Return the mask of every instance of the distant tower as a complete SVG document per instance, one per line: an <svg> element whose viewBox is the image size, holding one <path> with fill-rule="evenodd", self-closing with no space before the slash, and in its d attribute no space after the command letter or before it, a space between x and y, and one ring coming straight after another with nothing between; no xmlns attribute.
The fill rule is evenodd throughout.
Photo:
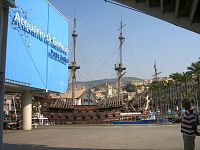
<svg viewBox="0 0 200 150"><path fill-rule="evenodd" d="M121 82L122 76L126 73L122 71L127 70L125 69L127 68L123 67L122 62L122 46L125 40L125 39L122 34L122 29L125 25L123 27L122 22L121 20L120 28L119 31L120 29L120 34L119 38L120 44L119 48L120 54L120 60L119 64L115 64L115 69L117 72L117 88L118 86L117 95L117 100L116 104L117 106L121 105Z"/></svg>
<svg viewBox="0 0 200 150"><path fill-rule="evenodd" d="M81 66L77 66L76 63L76 38L78 35L76 33L76 18L74 18L74 29L72 34L73 40L73 61L71 63L68 67L68 69L71 69L72 77L72 100L73 104L72 105L74 105L74 104L77 105L76 101L75 103L75 98L76 82L76 70L81 68L79 67Z"/></svg>

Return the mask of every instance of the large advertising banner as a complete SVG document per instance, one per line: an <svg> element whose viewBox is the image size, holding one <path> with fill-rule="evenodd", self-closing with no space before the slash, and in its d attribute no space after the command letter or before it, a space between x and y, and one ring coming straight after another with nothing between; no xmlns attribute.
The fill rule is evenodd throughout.
<svg viewBox="0 0 200 150"><path fill-rule="evenodd" d="M45 0L36 0L32 1L26 0L16 0L16 8L10 10L9 14L7 47L6 68L6 82L17 84L34 88L48 90L46 91L64 92L67 90L68 80L68 21L52 6Z"/></svg>

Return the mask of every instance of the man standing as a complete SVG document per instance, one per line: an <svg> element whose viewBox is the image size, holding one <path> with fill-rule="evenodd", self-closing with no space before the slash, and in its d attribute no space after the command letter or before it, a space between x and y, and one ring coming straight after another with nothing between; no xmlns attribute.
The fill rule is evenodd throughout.
<svg viewBox="0 0 200 150"><path fill-rule="evenodd" d="M191 107L191 103L189 99L185 98L182 101L182 107L185 108L185 112L182 117L181 132L183 133L184 149L185 150L194 150L195 148L195 139L197 132L197 126L196 117Z"/></svg>

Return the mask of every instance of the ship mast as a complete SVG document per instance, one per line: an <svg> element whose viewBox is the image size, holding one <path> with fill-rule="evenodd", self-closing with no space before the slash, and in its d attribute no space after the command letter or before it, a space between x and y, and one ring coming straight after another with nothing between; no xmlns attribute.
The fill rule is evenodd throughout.
<svg viewBox="0 0 200 150"><path fill-rule="evenodd" d="M159 100L160 97L159 96L160 94L158 89L156 96L155 94L156 98L155 96L155 107L156 113L158 110L158 106L160 110L160 98ZM154 68L155 74L152 76L154 77L153 79L156 83L160 80L158 80L158 75L163 72L158 72L156 65L156 60L154 64ZM153 103L153 101L151 102ZM154 104L152 104L152 105L153 105Z"/></svg>
<svg viewBox="0 0 200 150"><path fill-rule="evenodd" d="M156 65L156 60L154 64L154 68L155 74L153 75L155 78L156 83L158 80L158 75L163 72L158 72Z"/></svg>
<svg viewBox="0 0 200 150"><path fill-rule="evenodd" d="M122 34L122 28L126 25L122 25L122 20L120 26L120 27L119 31L120 29L120 33L119 38L120 43L119 50L120 54L119 58L120 56L119 64L115 64L115 69L117 72L117 89L118 87L117 94L117 100L116 105L119 106L122 104L121 101L121 82L122 76L126 73L122 71L127 70L125 69L127 68L123 67L122 60L122 46L125 40L125 39Z"/></svg>
<svg viewBox="0 0 200 150"><path fill-rule="evenodd" d="M71 71L72 77L72 99L73 105L77 105L76 101L75 103L75 98L76 82L76 70L81 68L79 67L81 66L77 66L76 63L76 39L78 35L76 33L76 18L74 18L74 29L72 34L73 40L73 61L71 63L68 67L68 69L72 70Z"/></svg>

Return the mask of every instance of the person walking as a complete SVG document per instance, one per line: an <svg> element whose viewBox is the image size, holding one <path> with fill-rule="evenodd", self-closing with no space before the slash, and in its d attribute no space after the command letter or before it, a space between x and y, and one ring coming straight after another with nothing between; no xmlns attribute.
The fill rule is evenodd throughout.
<svg viewBox="0 0 200 150"><path fill-rule="evenodd" d="M182 101L182 107L185 108L185 111L182 117L181 131L183 135L184 146L184 150L194 150L195 148L195 139L197 134L200 134L197 131L197 123L195 114L193 113L193 109L191 107L191 103L189 99L188 98L184 98Z"/></svg>

